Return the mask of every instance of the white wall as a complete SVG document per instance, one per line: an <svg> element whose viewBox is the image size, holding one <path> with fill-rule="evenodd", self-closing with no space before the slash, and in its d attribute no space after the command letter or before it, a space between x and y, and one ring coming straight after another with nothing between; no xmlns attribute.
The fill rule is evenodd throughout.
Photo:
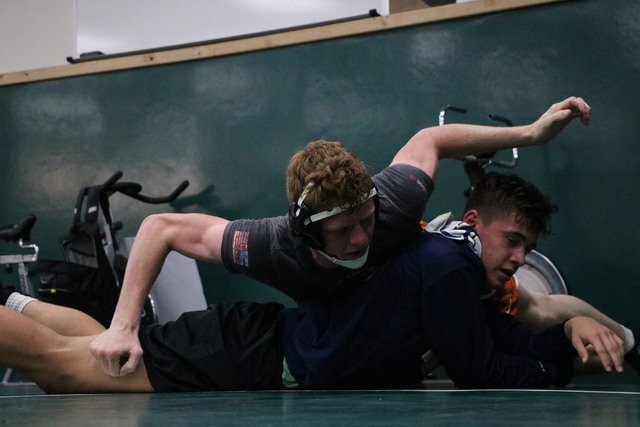
<svg viewBox="0 0 640 427"><path fill-rule="evenodd" d="M67 56L75 56L75 0L0 0L0 73L27 70L65 64Z"/></svg>
<svg viewBox="0 0 640 427"><path fill-rule="evenodd" d="M370 9L376 9L381 14L388 14L388 0L237 0L221 1L199 0L79 0L78 5L78 32L77 53L100 51L106 54L118 53L218 39L324 22L350 17L367 15Z"/></svg>
<svg viewBox="0 0 640 427"><path fill-rule="evenodd" d="M226 1L204 0L0 0L0 73L27 70L67 64L66 57L77 57L82 53L100 51L106 54L114 54L211 40L324 22L350 17L365 15L373 8L381 14L388 14L389 0L230 0Z"/></svg>

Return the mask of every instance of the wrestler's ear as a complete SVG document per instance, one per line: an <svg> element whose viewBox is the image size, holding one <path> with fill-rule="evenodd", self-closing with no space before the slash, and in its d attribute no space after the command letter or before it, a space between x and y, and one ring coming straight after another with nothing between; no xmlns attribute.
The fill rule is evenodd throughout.
<svg viewBox="0 0 640 427"><path fill-rule="evenodd" d="M462 219L463 221L471 226L475 227L477 224L479 219L479 215L480 215L477 210L471 210L467 211L464 215Z"/></svg>

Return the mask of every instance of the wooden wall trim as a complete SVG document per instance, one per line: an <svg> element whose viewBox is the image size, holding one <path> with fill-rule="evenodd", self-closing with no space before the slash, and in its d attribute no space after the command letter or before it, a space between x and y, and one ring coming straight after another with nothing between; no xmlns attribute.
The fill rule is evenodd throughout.
<svg viewBox="0 0 640 427"><path fill-rule="evenodd" d="M106 58L72 64L25 71L0 74L0 86L17 84L120 70L201 59L274 48L394 29L423 24L467 17L563 1L568 0L478 0L469 2L440 6L392 14L388 16L372 17L305 28L279 32L224 41L204 43L187 47L170 48L151 52Z"/></svg>

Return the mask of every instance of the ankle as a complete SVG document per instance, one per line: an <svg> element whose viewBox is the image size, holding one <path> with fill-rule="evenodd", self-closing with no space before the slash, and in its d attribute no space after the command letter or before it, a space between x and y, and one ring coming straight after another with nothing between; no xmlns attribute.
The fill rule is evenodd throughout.
<svg viewBox="0 0 640 427"><path fill-rule="evenodd" d="M21 313L26 305L31 302L37 300L29 296L24 295L17 292L12 292L9 296L6 301L5 306L17 312Z"/></svg>

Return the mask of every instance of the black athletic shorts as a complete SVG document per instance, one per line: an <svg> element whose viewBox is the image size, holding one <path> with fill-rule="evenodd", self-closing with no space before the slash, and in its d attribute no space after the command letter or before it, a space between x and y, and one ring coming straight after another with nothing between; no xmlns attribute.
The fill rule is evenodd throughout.
<svg viewBox="0 0 640 427"><path fill-rule="evenodd" d="M206 310L185 313L176 320L163 325L154 325L140 328L139 336L143 352L143 357L149 380L155 391L160 392L238 390L282 389L283 354L278 337L278 315L284 306L277 303L265 303L234 302L211 305Z"/></svg>

